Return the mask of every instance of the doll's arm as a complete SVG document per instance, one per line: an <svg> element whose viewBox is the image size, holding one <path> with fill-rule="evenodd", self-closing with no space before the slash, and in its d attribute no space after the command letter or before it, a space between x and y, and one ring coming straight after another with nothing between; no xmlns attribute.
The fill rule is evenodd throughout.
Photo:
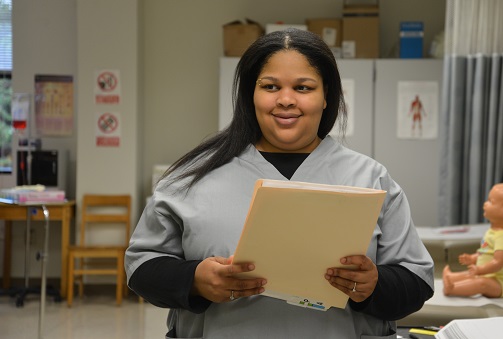
<svg viewBox="0 0 503 339"><path fill-rule="evenodd" d="M477 266L474 265L470 267L470 271L474 270L472 271L476 275L480 275L493 273L497 272L503 268L503 250L498 250L494 252L494 255L492 260L483 265Z"/></svg>
<svg viewBox="0 0 503 339"><path fill-rule="evenodd" d="M469 254L465 253L459 255L458 260L460 264L465 265L472 265L476 264L478 253Z"/></svg>

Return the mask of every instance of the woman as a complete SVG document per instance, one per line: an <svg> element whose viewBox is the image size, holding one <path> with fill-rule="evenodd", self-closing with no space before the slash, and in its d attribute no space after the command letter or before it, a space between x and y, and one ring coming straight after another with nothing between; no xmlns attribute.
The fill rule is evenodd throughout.
<svg viewBox="0 0 503 339"><path fill-rule="evenodd" d="M202 338L362 338L394 338L396 327L394 321L419 309L433 293L433 263L414 229L407 200L401 188L392 180L384 167L372 159L347 149L328 135L342 109L342 118L345 122L344 104L339 73L333 54L319 37L309 32L291 29L268 34L258 39L243 55L237 67L234 84L234 117L228 128L201 144L177 161L160 181L137 226L126 254L126 266L129 287L156 306L172 308L168 319L169 337ZM349 295L350 300L345 309L332 308L323 312L292 306L281 300L260 296L267 286L267 278L241 280L234 277L236 273L254 270L253 264L231 265L232 255L239 239L251 198L255 181L260 178L303 181L384 189L388 192L367 252L334 260L334 267L328 267L325 276L327 283ZM356 271L336 267L342 265L357 265Z"/></svg>

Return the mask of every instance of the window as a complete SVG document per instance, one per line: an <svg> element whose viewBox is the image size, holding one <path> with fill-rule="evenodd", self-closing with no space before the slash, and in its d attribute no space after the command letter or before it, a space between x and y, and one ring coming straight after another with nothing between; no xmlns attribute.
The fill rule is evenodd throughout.
<svg viewBox="0 0 503 339"><path fill-rule="evenodd" d="M0 173L11 173L12 169L12 154L11 149L12 137L11 100L12 93L11 84L12 56L12 23L11 19L12 7L12 0L0 0Z"/></svg>

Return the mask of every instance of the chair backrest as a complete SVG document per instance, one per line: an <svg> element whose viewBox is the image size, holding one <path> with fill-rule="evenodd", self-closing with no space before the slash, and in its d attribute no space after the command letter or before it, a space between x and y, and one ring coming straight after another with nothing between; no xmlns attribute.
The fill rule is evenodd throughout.
<svg viewBox="0 0 503 339"><path fill-rule="evenodd" d="M94 223L99 224L119 224L125 226L125 236L123 245L127 246L130 236L131 202L131 195L114 195L92 194L85 194L82 199L81 220L80 228L79 245L85 245L86 239L86 231L88 224Z"/></svg>

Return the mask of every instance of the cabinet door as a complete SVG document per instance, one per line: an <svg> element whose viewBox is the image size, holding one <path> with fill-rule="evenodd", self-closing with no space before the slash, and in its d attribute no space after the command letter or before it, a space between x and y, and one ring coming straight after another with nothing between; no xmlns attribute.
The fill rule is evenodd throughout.
<svg viewBox="0 0 503 339"><path fill-rule="evenodd" d="M373 137L373 118L374 86L373 82L374 76L374 59L353 59L347 60L339 60L337 61L342 83L348 114L348 123L346 131L345 144L349 148L372 157L373 155L372 147ZM337 123L330 134L336 138L339 136Z"/></svg>
<svg viewBox="0 0 503 339"><path fill-rule="evenodd" d="M347 146L366 155L372 156L373 98L374 93L373 86L374 60L339 60L338 63L340 74L343 81L343 86L348 83L350 87L346 96L348 112L348 125L347 134L345 140ZM239 57L222 57L220 60L219 107L219 130L221 130L229 124L232 118L233 109L232 104L232 86L235 69L239 61ZM337 125L331 133L335 138L339 137Z"/></svg>
<svg viewBox="0 0 503 339"><path fill-rule="evenodd" d="M436 127L438 132L440 105L440 92L442 85L443 61L431 59L418 60L382 59L376 61L375 101L374 158L386 167L395 181L403 188L410 203L413 218L416 225L433 226L438 225L438 212L437 207L439 168L439 151L440 145L438 136L432 137L429 133ZM415 97L409 98L414 92L428 101L428 108L425 102L421 133L419 129L420 117L414 121L413 104ZM437 104L433 106L434 88L437 83ZM410 130L404 130L404 118L408 118L407 126ZM411 135L404 138L404 132Z"/></svg>

